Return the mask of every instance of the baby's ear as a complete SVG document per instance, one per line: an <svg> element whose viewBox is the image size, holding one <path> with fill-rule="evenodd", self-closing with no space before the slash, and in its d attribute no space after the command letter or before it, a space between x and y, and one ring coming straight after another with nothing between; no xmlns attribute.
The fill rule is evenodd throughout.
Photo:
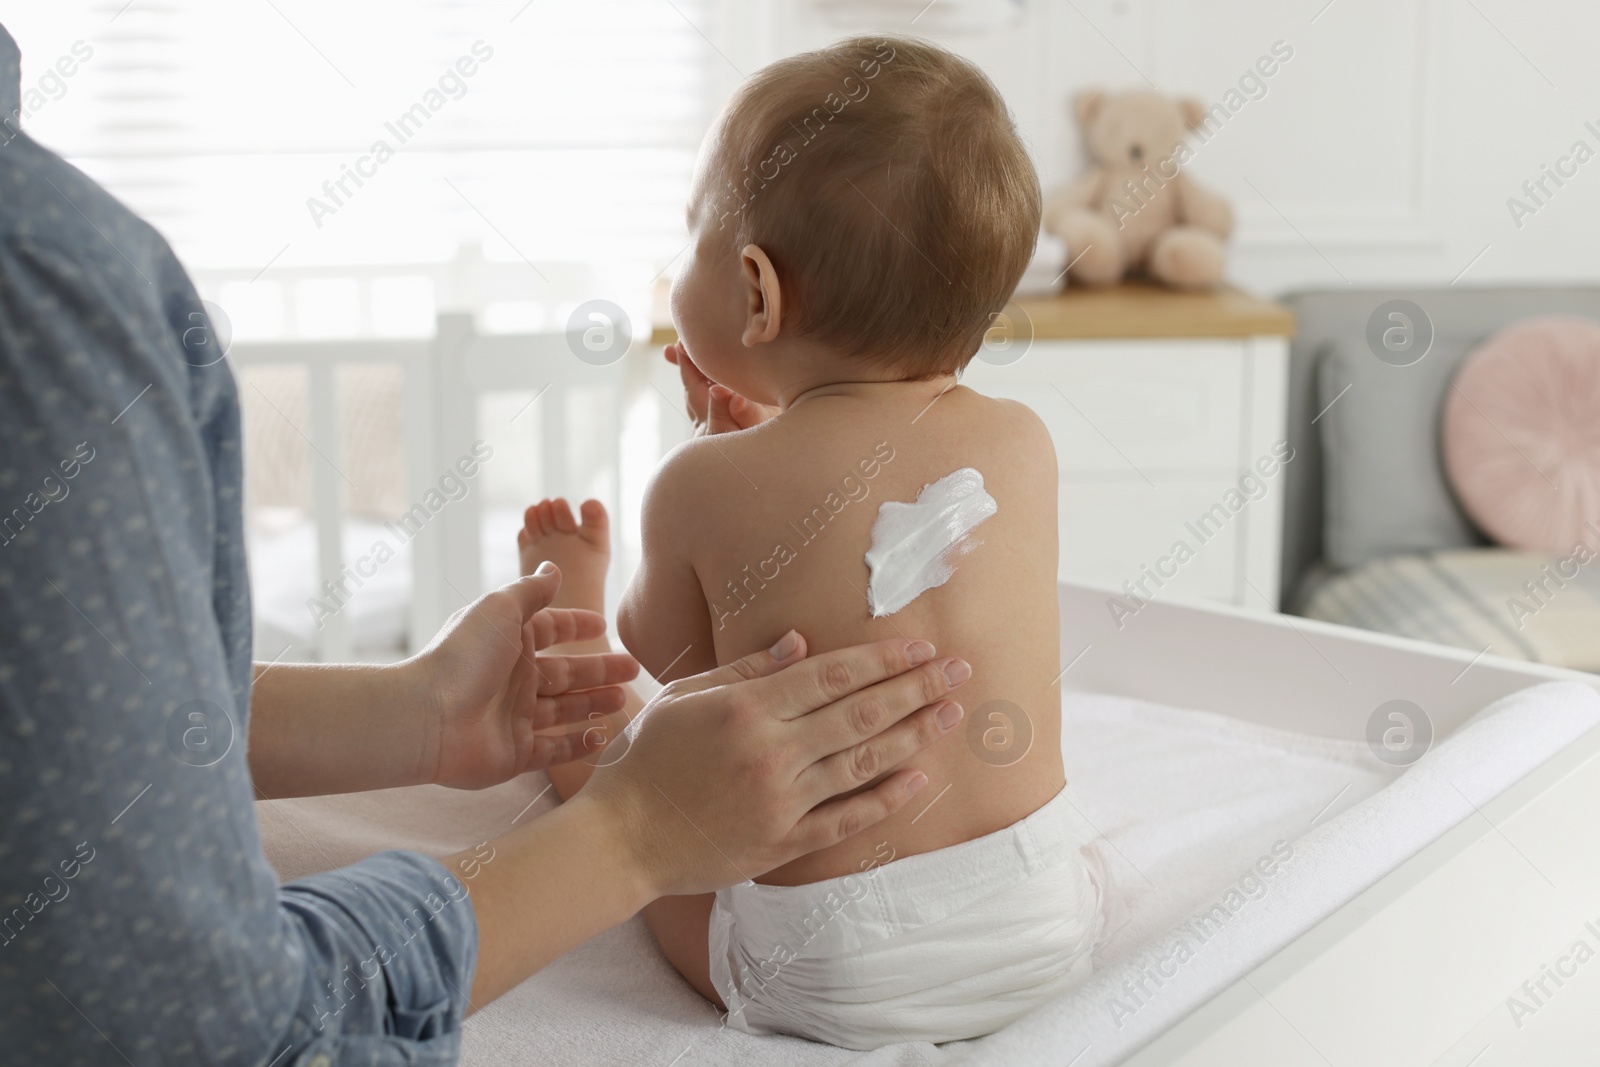
<svg viewBox="0 0 1600 1067"><path fill-rule="evenodd" d="M741 249L741 268L746 294L746 322L740 339L746 348L775 340L779 336L783 308L781 287L775 267L763 249L752 243Z"/></svg>

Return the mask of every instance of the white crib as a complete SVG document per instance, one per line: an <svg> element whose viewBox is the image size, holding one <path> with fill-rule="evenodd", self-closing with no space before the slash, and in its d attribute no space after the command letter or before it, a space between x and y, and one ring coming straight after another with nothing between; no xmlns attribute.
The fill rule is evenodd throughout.
<svg viewBox="0 0 1600 1067"><path fill-rule="evenodd" d="M259 604L285 606L306 600L301 624L271 626L257 645L258 656L327 661L400 655L422 646L446 618L492 583L511 577L506 564L521 510L502 507L486 554L490 496L480 475L457 500L440 491L440 481L477 447L505 477L528 488L521 505L545 495L596 496L614 515L616 576L626 576L638 562L636 502L645 472L692 429L682 411L675 371L644 338L636 338L622 360L601 367L577 359L562 332L491 334L480 331L469 313L440 314L433 338L238 342L230 351L248 418L296 421L251 382L252 372L265 367L296 368L305 377L306 417L294 430L306 443L310 485L309 511L294 542L302 551L252 551L253 580ZM397 514L353 516L349 501L355 487L345 445L351 434L341 419L342 368L390 366L403 378L403 421L392 447L403 450L404 504ZM403 637L390 647L360 646L355 621L371 611L403 612ZM363 571L379 567L359 551L373 537L398 547L376 594ZM247 468L275 458L247 455Z"/></svg>

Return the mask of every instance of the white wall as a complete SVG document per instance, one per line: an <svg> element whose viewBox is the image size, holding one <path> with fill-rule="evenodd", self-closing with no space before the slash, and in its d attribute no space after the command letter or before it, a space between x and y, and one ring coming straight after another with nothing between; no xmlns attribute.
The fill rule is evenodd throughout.
<svg viewBox="0 0 1600 1067"><path fill-rule="evenodd" d="M1144 85L1216 103L1277 40L1294 50L1257 99L1248 100L1198 153L1190 173L1230 196L1240 217L1231 273L1237 283L1267 294L1297 288L1408 282L1482 284L1496 281L1600 280L1600 157L1589 161L1549 197L1517 227L1506 203L1581 140L1600 155L1600 71L1592 52L1600 40L1600 5L1588 0L1188 0L987 0L988 8L1016 12L1010 27L975 31L947 28L962 0L938 0L918 18L924 0L819 4L809 0L729 0L719 39L728 86L774 56L812 47L847 33L889 29L933 38L980 62L1006 93L1048 185L1075 174L1083 161L1067 101L1080 88Z"/></svg>

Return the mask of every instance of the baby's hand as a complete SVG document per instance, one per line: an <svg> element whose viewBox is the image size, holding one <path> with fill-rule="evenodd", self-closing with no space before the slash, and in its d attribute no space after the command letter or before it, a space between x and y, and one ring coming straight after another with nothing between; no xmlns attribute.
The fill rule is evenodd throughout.
<svg viewBox="0 0 1600 1067"><path fill-rule="evenodd" d="M697 436L747 429L776 416L778 409L756 403L712 381L704 375L692 361L680 341L665 347L664 354L668 362L678 366L685 391L687 413L695 425Z"/></svg>

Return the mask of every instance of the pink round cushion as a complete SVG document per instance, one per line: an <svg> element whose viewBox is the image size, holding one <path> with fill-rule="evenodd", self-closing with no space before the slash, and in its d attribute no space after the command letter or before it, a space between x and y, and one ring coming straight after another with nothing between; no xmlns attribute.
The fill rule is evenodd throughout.
<svg viewBox="0 0 1600 1067"><path fill-rule="evenodd" d="M1511 547L1562 555L1600 535L1600 324L1580 317L1528 318L1501 331L1468 356L1457 373L1442 410L1442 452L1447 479L1467 513L1494 541Z"/></svg>

